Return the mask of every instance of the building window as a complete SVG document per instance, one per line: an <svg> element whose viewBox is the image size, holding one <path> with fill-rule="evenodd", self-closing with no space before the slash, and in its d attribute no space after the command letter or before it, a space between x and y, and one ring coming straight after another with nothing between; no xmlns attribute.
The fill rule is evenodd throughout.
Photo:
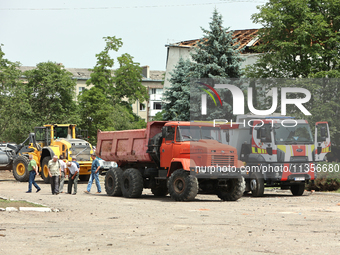
<svg viewBox="0 0 340 255"><path fill-rule="evenodd" d="M85 87L79 87L79 94L81 94L85 89Z"/></svg>
<svg viewBox="0 0 340 255"><path fill-rule="evenodd" d="M156 89L154 88L151 89L151 94L156 94Z"/></svg>
<svg viewBox="0 0 340 255"><path fill-rule="evenodd" d="M145 111L146 109L146 108L145 104L140 103L139 108L140 111Z"/></svg>
<svg viewBox="0 0 340 255"><path fill-rule="evenodd" d="M153 109L156 110L161 110L162 108L161 102L154 102L153 105Z"/></svg>

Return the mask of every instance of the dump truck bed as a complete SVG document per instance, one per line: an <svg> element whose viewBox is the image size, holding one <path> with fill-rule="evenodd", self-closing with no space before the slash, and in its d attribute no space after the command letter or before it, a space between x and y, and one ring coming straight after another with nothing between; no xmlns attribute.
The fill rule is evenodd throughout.
<svg viewBox="0 0 340 255"><path fill-rule="evenodd" d="M146 162L144 163L152 162L151 156L147 153L148 143L149 139L161 132L162 127L168 122L160 121L148 122L146 129L142 129L119 131L102 131L98 130L97 137L97 156L107 161L116 161L119 166L125 162Z"/></svg>

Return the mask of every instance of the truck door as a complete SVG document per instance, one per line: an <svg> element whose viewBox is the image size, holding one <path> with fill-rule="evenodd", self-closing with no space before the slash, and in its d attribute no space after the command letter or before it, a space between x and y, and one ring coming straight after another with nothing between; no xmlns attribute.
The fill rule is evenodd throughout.
<svg viewBox="0 0 340 255"><path fill-rule="evenodd" d="M329 127L327 122L317 122L315 128L315 161L321 161L325 160L325 157L327 153L331 151L331 145L330 138Z"/></svg>
<svg viewBox="0 0 340 255"><path fill-rule="evenodd" d="M163 167L170 167L170 163L173 157L173 149L175 134L175 126L167 126L163 128L165 128L165 132L164 141L161 146L160 151L160 166Z"/></svg>

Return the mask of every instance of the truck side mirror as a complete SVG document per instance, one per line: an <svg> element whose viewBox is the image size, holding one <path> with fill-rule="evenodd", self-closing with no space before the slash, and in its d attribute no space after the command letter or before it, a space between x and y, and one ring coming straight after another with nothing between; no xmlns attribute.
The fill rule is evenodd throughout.
<svg viewBox="0 0 340 255"><path fill-rule="evenodd" d="M320 129L321 133L321 139L322 141L326 141L326 128L325 127L321 127L321 131Z"/></svg>
<svg viewBox="0 0 340 255"><path fill-rule="evenodd" d="M166 127L163 127L162 130L162 138L166 137Z"/></svg>
<svg viewBox="0 0 340 255"><path fill-rule="evenodd" d="M261 127L260 132L260 136L261 142L266 142L266 131L265 127Z"/></svg>

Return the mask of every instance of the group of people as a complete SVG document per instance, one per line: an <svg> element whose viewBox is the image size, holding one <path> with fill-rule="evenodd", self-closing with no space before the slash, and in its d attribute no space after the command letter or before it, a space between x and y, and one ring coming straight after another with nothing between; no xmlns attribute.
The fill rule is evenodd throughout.
<svg viewBox="0 0 340 255"><path fill-rule="evenodd" d="M69 171L68 176L68 181L67 194L77 195L77 186L79 178L79 172L80 168L79 164L76 160L75 156L72 157L72 161L65 163L64 158L61 154L58 160L58 155L54 155L52 159L48 163L48 173L50 178L51 186L51 190L53 195L58 195L59 193L63 193L63 188L65 179L66 167ZM99 162L94 153L91 156L93 160L91 168L91 173L87 187L86 193L90 193L91 188L93 180L95 179L97 188L97 194L101 193L101 188L99 180L99 171L100 167ZM38 193L41 189L35 181L35 177L38 173L38 167L36 162L33 157L30 153L29 158L30 161L28 165L29 177L28 191L26 193L32 193L32 183L37 190ZM72 188L74 185L73 194L72 192Z"/></svg>

